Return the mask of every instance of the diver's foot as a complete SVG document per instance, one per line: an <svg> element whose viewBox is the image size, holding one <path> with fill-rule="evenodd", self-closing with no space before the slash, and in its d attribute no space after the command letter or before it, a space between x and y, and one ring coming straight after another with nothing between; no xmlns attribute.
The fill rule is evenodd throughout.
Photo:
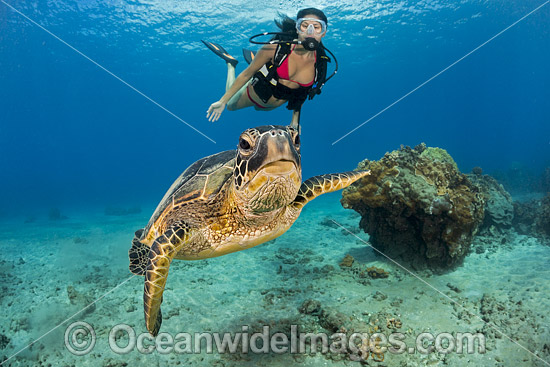
<svg viewBox="0 0 550 367"><path fill-rule="evenodd" d="M219 56L234 67L236 66L238 62L235 58L228 54L226 50L218 44L201 40L206 46L207 47L217 55Z"/></svg>
<svg viewBox="0 0 550 367"><path fill-rule="evenodd" d="M242 50L245 61L249 64L251 64L255 56L255 52L250 50L246 49L243 48Z"/></svg>

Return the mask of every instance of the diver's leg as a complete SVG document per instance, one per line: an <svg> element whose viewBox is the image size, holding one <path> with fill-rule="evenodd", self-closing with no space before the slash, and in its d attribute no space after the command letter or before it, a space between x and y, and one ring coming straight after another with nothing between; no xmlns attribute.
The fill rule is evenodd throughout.
<svg viewBox="0 0 550 367"><path fill-rule="evenodd" d="M260 100L260 97L256 93L253 86L251 84L251 79L233 96L227 104L228 110L236 110L249 107L253 107L259 111L269 111L274 109L278 107L286 101L279 102L275 105L261 106L254 102Z"/></svg>
<svg viewBox="0 0 550 367"><path fill-rule="evenodd" d="M227 104L227 109L231 111L237 110L248 107L255 105L250 100L247 95L246 90L250 82L248 82L231 98Z"/></svg>
<svg viewBox="0 0 550 367"><path fill-rule="evenodd" d="M237 110L242 108L249 107L253 105L246 94L246 88L250 82L248 82L231 97L227 104L227 109L231 111ZM227 63L228 70L227 75L226 87L226 91L232 86L236 78L235 75L235 68L231 63Z"/></svg>
<svg viewBox="0 0 550 367"><path fill-rule="evenodd" d="M235 66L229 63L227 63L227 74L226 87L226 91L231 87L235 80Z"/></svg>

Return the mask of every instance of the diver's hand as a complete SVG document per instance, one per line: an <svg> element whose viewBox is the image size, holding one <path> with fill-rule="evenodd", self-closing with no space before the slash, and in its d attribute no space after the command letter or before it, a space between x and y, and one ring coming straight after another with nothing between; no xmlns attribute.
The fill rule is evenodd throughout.
<svg viewBox="0 0 550 367"><path fill-rule="evenodd" d="M209 121L213 122L217 121L224 110L226 105L227 104L220 101L217 101L210 105L209 109L207 111L206 117Z"/></svg>

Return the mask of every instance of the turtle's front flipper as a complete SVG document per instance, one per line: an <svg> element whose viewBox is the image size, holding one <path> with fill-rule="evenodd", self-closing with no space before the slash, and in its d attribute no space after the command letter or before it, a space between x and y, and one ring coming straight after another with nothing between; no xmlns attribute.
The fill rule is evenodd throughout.
<svg viewBox="0 0 550 367"><path fill-rule="evenodd" d="M146 326L150 334L154 336L158 334L162 321L162 317L160 308L162 301L162 297L166 282L170 265L177 253L190 239L190 227L184 223L178 222L173 225L154 241L149 252L147 269L145 274L144 297L144 310Z"/></svg>
<svg viewBox="0 0 550 367"><path fill-rule="evenodd" d="M336 174L328 174L312 177L302 183L296 198L292 204L295 208L300 209L316 197L323 194L336 191L345 188L359 179L370 174L370 171L361 170L363 171L353 171Z"/></svg>

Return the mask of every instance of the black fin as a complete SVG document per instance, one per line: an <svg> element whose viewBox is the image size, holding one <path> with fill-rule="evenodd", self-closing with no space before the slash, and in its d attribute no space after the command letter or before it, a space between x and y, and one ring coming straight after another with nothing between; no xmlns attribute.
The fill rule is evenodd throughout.
<svg viewBox="0 0 550 367"><path fill-rule="evenodd" d="M201 40L208 48L223 59L228 63L229 63L235 67L238 63L238 60L237 60L228 53L227 52L224 48L219 45L218 44Z"/></svg>
<svg viewBox="0 0 550 367"><path fill-rule="evenodd" d="M245 59L248 64L251 64L255 56L255 52L254 52L250 50L242 48L243 55Z"/></svg>
<svg viewBox="0 0 550 367"><path fill-rule="evenodd" d="M136 230L134 239L132 241L132 246L128 253L130 262L129 266L129 270L134 274L144 276L147 266L148 257L150 248L146 245L140 242L139 238L140 239L144 229L141 229L137 231Z"/></svg>

